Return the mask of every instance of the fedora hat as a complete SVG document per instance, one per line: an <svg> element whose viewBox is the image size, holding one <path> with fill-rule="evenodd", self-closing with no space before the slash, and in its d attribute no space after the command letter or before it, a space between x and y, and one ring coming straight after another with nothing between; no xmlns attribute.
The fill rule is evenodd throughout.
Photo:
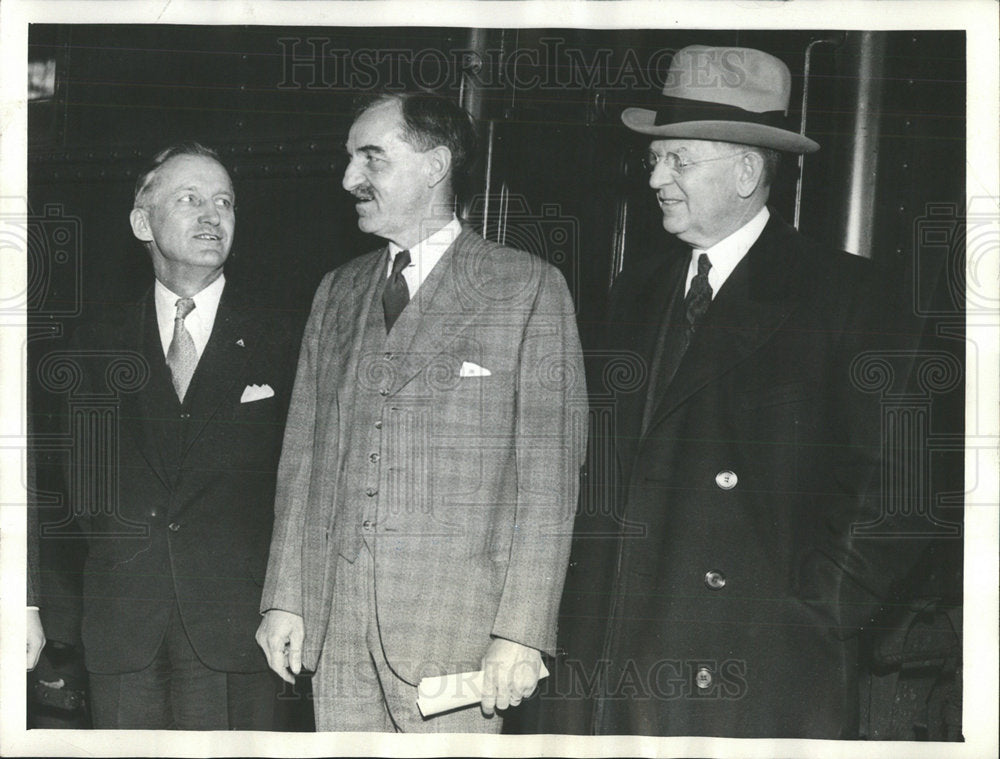
<svg viewBox="0 0 1000 759"><path fill-rule="evenodd" d="M654 137L700 139L739 143L794 153L811 153L819 149L818 143L789 128L787 117L791 85L789 68L776 57L755 49L732 47L713 47L694 45L677 50L671 62L663 92L665 99L657 109L625 108L621 117L624 124L633 131Z"/></svg>

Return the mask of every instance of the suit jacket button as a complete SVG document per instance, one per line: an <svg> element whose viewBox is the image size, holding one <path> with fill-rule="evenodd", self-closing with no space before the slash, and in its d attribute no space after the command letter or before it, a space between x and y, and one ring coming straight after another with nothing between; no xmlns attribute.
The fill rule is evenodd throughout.
<svg viewBox="0 0 1000 759"><path fill-rule="evenodd" d="M709 570L704 577L704 584L711 590L721 590L726 584L726 579L724 574L716 570Z"/></svg>
<svg viewBox="0 0 1000 759"><path fill-rule="evenodd" d="M374 452L370 454L369 458L370 462L374 464L377 463L380 459L380 454L376 452Z"/></svg>
<svg viewBox="0 0 1000 759"><path fill-rule="evenodd" d="M369 497L373 497L377 494L377 490L374 488L368 488L365 492L365 494Z"/></svg>
<svg viewBox="0 0 1000 759"><path fill-rule="evenodd" d="M370 520L364 520L362 526L365 531L372 531L374 528L374 523Z"/></svg>
<svg viewBox="0 0 1000 759"><path fill-rule="evenodd" d="M168 525L168 529L174 532L176 532L180 530L181 529L181 525L175 522L173 522Z"/></svg>
<svg viewBox="0 0 1000 759"><path fill-rule="evenodd" d="M730 470L725 470L717 473L715 480L718 487L724 490L730 490L736 487L738 480L737 474Z"/></svg>
<svg viewBox="0 0 1000 759"><path fill-rule="evenodd" d="M699 689L707 689L711 686L713 679L712 673L708 668L703 667L698 669L695 679L695 683Z"/></svg>

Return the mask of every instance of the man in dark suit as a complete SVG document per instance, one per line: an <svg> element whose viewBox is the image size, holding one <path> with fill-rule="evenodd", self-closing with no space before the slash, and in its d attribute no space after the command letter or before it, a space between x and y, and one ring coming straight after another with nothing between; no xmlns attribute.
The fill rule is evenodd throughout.
<svg viewBox="0 0 1000 759"><path fill-rule="evenodd" d="M130 226L151 257L156 282L138 303L128 305L77 331L70 357L78 367L79 391L101 399L120 393L120 436L98 441L97 450L81 439L75 447L69 494L79 530L89 543L84 574L82 637L95 728L272 729L277 682L253 640L272 524L275 473L296 356L294 334L282 319L260 310L224 278L223 269L234 238L235 196L229 175L214 152L193 142L162 150L137 182ZM49 631L51 638L73 640L76 636Z"/></svg>
<svg viewBox="0 0 1000 759"><path fill-rule="evenodd" d="M454 214L454 185L472 162L474 134L470 118L454 102L424 94L378 96L359 107L346 144L350 159L342 185L356 197L360 228L389 242L331 272L320 285L305 333L279 473L276 519L258 637L274 670L290 681L303 667L316 671L312 686L318 730L453 732L497 732L502 722L493 713L516 705L536 688L543 652L554 652L556 612L566 569L579 471L585 446L583 369L571 298L560 272L536 256L488 242L461 225ZM480 706L424 719L415 704L421 676L469 672L485 670Z"/></svg>
<svg viewBox="0 0 1000 759"><path fill-rule="evenodd" d="M894 329L878 279L869 261L821 247L800 235L766 206L780 153L814 152L819 145L785 126L791 78L783 62L758 50L692 46L675 53L660 109L627 108L621 117L628 128L651 138L646 162L666 230L687 246L680 257L661 256L627 267L613 287L602 355L630 361L643 381L608 389L615 420L609 471L590 471L594 486L614 489L614 514L580 517L562 610L560 688L549 700L545 731L624 734L845 738L857 736L856 633L879 609L910 565L917 540L867 537L855 529L880 518L880 411L878 394L865 392L857 367L868 351L891 347Z"/></svg>

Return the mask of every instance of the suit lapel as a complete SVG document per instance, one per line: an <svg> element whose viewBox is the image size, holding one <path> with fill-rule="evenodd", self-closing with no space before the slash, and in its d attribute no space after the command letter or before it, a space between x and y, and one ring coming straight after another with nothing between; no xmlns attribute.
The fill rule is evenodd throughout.
<svg viewBox="0 0 1000 759"><path fill-rule="evenodd" d="M760 348L786 320L800 301L798 245L785 224L772 213L772 217L757 241L727 280L716 296L677 370L673 382L667 387L651 419L650 428L654 426L704 386L727 372Z"/></svg>
<svg viewBox="0 0 1000 759"><path fill-rule="evenodd" d="M253 352L260 349L256 342L258 336L247 319L247 313L237 291L233 290L231 285L227 285L223 292L210 338L200 359L186 397L186 409L190 416L190 426L184 439L182 459L208 422L217 412L235 382L245 375L244 368Z"/></svg>
<svg viewBox="0 0 1000 759"><path fill-rule="evenodd" d="M324 352L319 376L336 378L337 391L345 408L352 408L358 377L366 374L365 368L359 363L371 361L373 357L365 355L365 331L373 307L381 308L381 292L384 288L387 277L389 255L387 246L371 257L371 261L357 269L351 281L346 282L333 293L332 297L341 299L335 310L337 323L336 329L330 330L329 339L324 339Z"/></svg>
<svg viewBox="0 0 1000 759"><path fill-rule="evenodd" d="M464 230L446 252L421 286L413 300L402 313L388 337L387 349L399 353L402 357L390 392L396 392L409 382L452 342L491 302L488 297L464 297L461 285L468 278L474 277L482 270L477 259L495 251L473 231Z"/></svg>
<svg viewBox="0 0 1000 759"><path fill-rule="evenodd" d="M164 445L164 409L171 408L170 404L178 405L165 363L158 328L152 289L141 300L125 309L120 323L115 326L110 344L127 353L139 354L148 366L148 377L145 384L136 392L120 393L120 427L124 439L131 439L135 447L154 473L165 485L169 485L170 464L165 457L169 452Z"/></svg>

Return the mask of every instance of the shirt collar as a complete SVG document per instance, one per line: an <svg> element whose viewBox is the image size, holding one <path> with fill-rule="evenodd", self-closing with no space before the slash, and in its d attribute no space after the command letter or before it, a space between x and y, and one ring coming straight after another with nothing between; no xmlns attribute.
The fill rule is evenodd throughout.
<svg viewBox="0 0 1000 759"><path fill-rule="evenodd" d="M211 334L225 284L225 275L221 273L218 278L192 297L195 303L195 308L185 320L185 325L191 335L200 356ZM154 285L154 296L158 325L165 354L172 338L174 321L176 314L176 302L181 296L174 293L157 279Z"/></svg>
<svg viewBox="0 0 1000 759"><path fill-rule="evenodd" d="M697 261L701 253L707 254L712 266L709 275L709 282L715 295L755 242L765 227L770 216L769 209L765 205L751 220L727 237L706 249L692 249L687 281L689 286L691 280L697 272Z"/></svg>
<svg viewBox="0 0 1000 759"><path fill-rule="evenodd" d="M196 294L191 296L195 303L195 310L191 313L199 313L202 319L213 323L226 281L223 273L220 276ZM158 307L162 303L169 308L171 322L176 314L176 301L183 297L174 293L161 282L156 279L154 289Z"/></svg>
<svg viewBox="0 0 1000 759"><path fill-rule="evenodd" d="M451 220L443 227L430 235L409 249L411 260L410 268L414 268L419 283L423 282L447 250L461 233L462 229L459 220L453 215ZM390 261L389 268L391 272L391 262L402 249L396 243L389 241Z"/></svg>

